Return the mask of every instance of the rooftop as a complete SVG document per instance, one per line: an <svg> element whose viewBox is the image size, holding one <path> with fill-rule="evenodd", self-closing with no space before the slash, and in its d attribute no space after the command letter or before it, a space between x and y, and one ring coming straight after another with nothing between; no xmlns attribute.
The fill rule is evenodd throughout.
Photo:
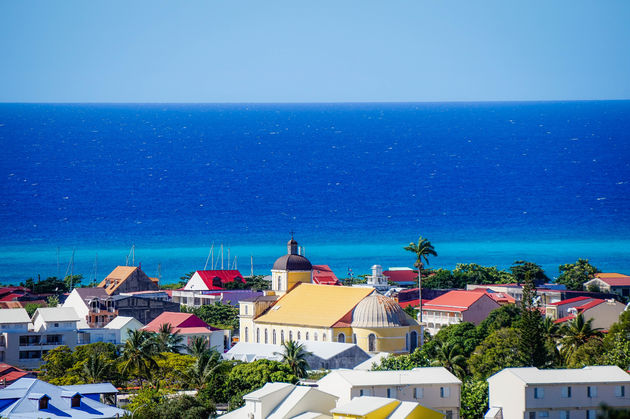
<svg viewBox="0 0 630 419"><path fill-rule="evenodd" d="M365 416L376 410L384 407L393 403L396 405L400 404L400 401L393 399L382 397L366 396L354 397L350 402L349 402L337 407L331 411L331 413L346 414L348 415Z"/></svg>
<svg viewBox="0 0 630 419"><path fill-rule="evenodd" d="M80 321L80 319L74 308L68 307L56 307L48 307L38 308L33 316L33 322L39 317L45 322L76 322Z"/></svg>
<svg viewBox="0 0 630 419"><path fill-rule="evenodd" d="M616 366L588 366L581 369L557 369L541 370L535 367L515 368L507 368L490 377L489 380L500 374L511 374L527 384L547 384L570 383L580 384L581 383L604 383L621 382L630 383L630 375Z"/></svg>
<svg viewBox="0 0 630 419"><path fill-rule="evenodd" d="M372 371L341 369L334 370L328 375L336 375L341 379L354 386L376 386L399 385L428 384L435 384L439 383L446 384L461 384L461 381L444 367L426 367L409 370L393 371ZM321 379L326 379L327 376Z"/></svg>
<svg viewBox="0 0 630 419"><path fill-rule="evenodd" d="M173 327L173 332L188 333L207 333L219 329L211 327L198 317L192 313L170 312L164 312L158 316L158 317L142 328L142 330L153 332L159 332L160 327L164 324L169 324Z"/></svg>
<svg viewBox="0 0 630 419"><path fill-rule="evenodd" d="M487 295L487 293L482 293L473 291L455 290L442 295L430 301L425 305L423 305L423 310L455 311L460 312L468 310L475 302Z"/></svg>
<svg viewBox="0 0 630 419"><path fill-rule="evenodd" d="M17 323L30 323L31 320L28 314L24 308L15 308L11 309L0 309L0 324Z"/></svg>
<svg viewBox="0 0 630 419"><path fill-rule="evenodd" d="M598 273L594 277L606 283L610 286L630 286L630 276L622 274L616 273Z"/></svg>

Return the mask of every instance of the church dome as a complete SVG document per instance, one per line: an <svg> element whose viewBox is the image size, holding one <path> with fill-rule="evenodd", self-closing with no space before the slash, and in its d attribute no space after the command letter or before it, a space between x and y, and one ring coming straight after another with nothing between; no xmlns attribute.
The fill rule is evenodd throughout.
<svg viewBox="0 0 630 419"><path fill-rule="evenodd" d="M287 254L277 259L274 264L272 270L297 271L307 271L312 270L312 264L308 259L303 256L295 254Z"/></svg>
<svg viewBox="0 0 630 419"><path fill-rule="evenodd" d="M408 317L399 305L391 298L375 293L373 293L359 302L354 309L352 315L351 327L368 328L392 327L409 325Z"/></svg>

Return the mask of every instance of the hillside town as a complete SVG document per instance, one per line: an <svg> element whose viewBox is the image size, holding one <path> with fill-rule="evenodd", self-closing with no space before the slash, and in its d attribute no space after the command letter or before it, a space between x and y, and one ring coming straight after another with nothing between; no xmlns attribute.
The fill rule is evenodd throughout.
<svg viewBox="0 0 630 419"><path fill-rule="evenodd" d="M244 276L237 269L192 271L180 283L166 285L146 274L140 266L117 266L96 285L82 287L80 277L60 280L53 278L0 288L0 417L145 417L304 418L472 418L505 419L629 417L630 405L630 275L601 272L584 259L560 267L560 276L552 282L537 264L518 260L508 271L471 264L457 266L453 271L428 268L430 258L438 255L429 240L422 238L406 247L414 267L371 266L369 275L341 280L327 264L314 265L307 259L292 236L285 254L279 256L267 276Z"/></svg>

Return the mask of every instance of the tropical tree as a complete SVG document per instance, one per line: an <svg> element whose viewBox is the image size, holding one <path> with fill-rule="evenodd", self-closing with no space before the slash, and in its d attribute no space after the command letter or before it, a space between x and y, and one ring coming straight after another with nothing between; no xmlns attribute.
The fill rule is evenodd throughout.
<svg viewBox="0 0 630 419"><path fill-rule="evenodd" d="M595 274L600 272L600 270L594 266L590 264L588 259L580 259L578 261L572 264L566 264L559 266L559 270L560 274L555 282L560 284L564 284L569 290L583 290L583 284L591 279L593 279Z"/></svg>
<svg viewBox="0 0 630 419"><path fill-rule="evenodd" d="M190 386L198 390L206 386L212 385L216 374L224 372L229 365L222 361L221 355L215 350L207 350L198 356L197 356L194 364L187 370L185 374Z"/></svg>
<svg viewBox="0 0 630 419"><path fill-rule="evenodd" d="M187 347L189 354L197 358L204 354L209 350L208 343L208 339L204 337L200 336L194 336Z"/></svg>
<svg viewBox="0 0 630 419"><path fill-rule="evenodd" d="M433 350L434 354L434 359L431 363L431 366L442 366L461 379L465 376L466 359L462 354L462 349L457 343L453 343L449 341L444 341L435 346Z"/></svg>
<svg viewBox="0 0 630 419"><path fill-rule="evenodd" d="M295 375L299 378L303 378L307 376L308 363L305 358L313 353L306 351L303 345L291 340L283 342L283 353L274 352L275 355L282 355L282 362L288 365L294 375Z"/></svg>
<svg viewBox="0 0 630 419"><path fill-rule="evenodd" d="M539 309L539 301L534 286L533 275L531 271L527 271L525 277L523 288L523 296L520 304L521 314L521 318L515 326L519 332L519 353L523 366L543 367L548 362L548 356L545 344L546 340L543 329L543 321L541 313Z"/></svg>
<svg viewBox="0 0 630 419"><path fill-rule="evenodd" d="M173 326L169 323L163 323L160 327L155 337L159 352L165 352L180 353L186 349L186 345L183 345L184 337L179 334L179 331L173 331Z"/></svg>
<svg viewBox="0 0 630 419"><path fill-rule="evenodd" d="M152 370L157 370L158 366L156 360L159 355L159 347L156 341L153 337L151 333L141 330L130 331L126 342L122 350L121 365L121 369L123 373L133 373L139 379L142 384L143 379L150 379L152 374Z"/></svg>
<svg viewBox="0 0 630 419"><path fill-rule="evenodd" d="M429 263L428 256L438 256L433 246L429 240L420 236L417 243L411 243L403 249L412 252L416 255L416 261L414 264L418 271L419 306L418 314L420 322L422 322L422 295L421 291L422 287L422 271L424 267L423 260L428 265Z"/></svg>
<svg viewBox="0 0 630 419"><path fill-rule="evenodd" d="M573 354L576 349L585 344L591 339L602 340L603 334L601 328L592 328L592 319L585 320L584 316L580 312L576 317L564 325L562 329L562 337L561 342L563 355L566 362L570 361Z"/></svg>
<svg viewBox="0 0 630 419"><path fill-rule="evenodd" d="M535 284L539 284L544 283L549 281L548 277L545 273L541 266L534 263L521 260L513 262L515 263L509 268L512 274L517 283L521 283L525 282L528 274Z"/></svg>
<svg viewBox="0 0 630 419"><path fill-rule="evenodd" d="M111 364L102 356L96 352L91 354L87 361L83 364L83 368L80 375L88 384L100 383L106 381L111 375Z"/></svg>
<svg viewBox="0 0 630 419"><path fill-rule="evenodd" d="M478 380L468 379L463 381L461 395L461 417L464 419L478 419L483 418L484 414L488 408L488 401L489 397L488 390L488 382L484 380Z"/></svg>
<svg viewBox="0 0 630 419"><path fill-rule="evenodd" d="M519 354L519 333L516 329L510 328L504 328L496 331L489 335L475 350L468 360L468 368L477 380L485 380L493 374L507 367L516 367L523 366Z"/></svg>

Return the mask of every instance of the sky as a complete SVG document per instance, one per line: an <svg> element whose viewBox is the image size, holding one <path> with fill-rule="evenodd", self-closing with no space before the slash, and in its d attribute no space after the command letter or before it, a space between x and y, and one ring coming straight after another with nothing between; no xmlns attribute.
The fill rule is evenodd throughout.
<svg viewBox="0 0 630 419"><path fill-rule="evenodd" d="M409 0L228 1L90 0L0 0L0 102L383 102L630 99L630 1L626 0Z"/></svg>

